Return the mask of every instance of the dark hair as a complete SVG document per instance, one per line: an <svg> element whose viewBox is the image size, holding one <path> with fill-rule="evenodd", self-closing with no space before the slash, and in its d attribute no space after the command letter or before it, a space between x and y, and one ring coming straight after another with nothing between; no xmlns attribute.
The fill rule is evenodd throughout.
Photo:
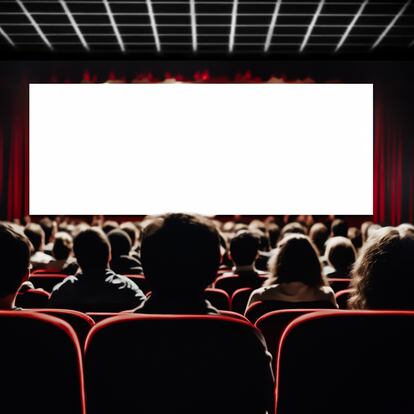
<svg viewBox="0 0 414 414"><path fill-rule="evenodd" d="M45 241L45 236L44 232L42 228L39 224L35 223L28 223L24 229L24 234L27 236L31 243L33 248L33 253L42 249L43 249Z"/></svg>
<svg viewBox="0 0 414 414"><path fill-rule="evenodd" d="M348 229L348 224L342 219L336 219L332 222L331 227L331 235L332 237L339 236L347 237Z"/></svg>
<svg viewBox="0 0 414 414"><path fill-rule="evenodd" d="M104 222L102 226L102 230L103 230L105 234L107 234L111 231L119 228L119 225L116 221L112 220L108 220Z"/></svg>
<svg viewBox="0 0 414 414"><path fill-rule="evenodd" d="M319 223L314 223L310 229L309 237L316 246L319 252L319 256L323 256L325 251L325 244L329 236L329 231L325 224L318 222Z"/></svg>
<svg viewBox="0 0 414 414"><path fill-rule="evenodd" d="M376 231L362 248L360 255L355 264L352 274L352 284L355 290L349 301L350 308L359 309L414 309L414 238L398 231L398 229L391 227L386 227Z"/></svg>
<svg viewBox="0 0 414 414"><path fill-rule="evenodd" d="M57 227L55 222L54 222L49 218L47 217L40 219L39 224L43 229L45 236L45 242L46 244L50 242L53 235L54 235L56 228Z"/></svg>
<svg viewBox="0 0 414 414"><path fill-rule="evenodd" d="M281 231L281 239L282 239L288 234L305 234L306 232L304 226L297 222L290 222L283 227Z"/></svg>
<svg viewBox="0 0 414 414"><path fill-rule="evenodd" d="M279 242L276 254L270 259L269 268L272 275L266 283L266 286L278 283L301 282L309 286L319 287L325 285L326 283L322 275L322 271L316 247L307 236L299 234L290 234Z"/></svg>
<svg viewBox="0 0 414 414"><path fill-rule="evenodd" d="M69 257L72 252L73 248L73 239L68 233L64 232L56 232L55 238L52 252L55 259L58 260L65 260Z"/></svg>
<svg viewBox="0 0 414 414"><path fill-rule="evenodd" d="M19 289L29 271L31 243L24 233L14 226L6 223L0 223L0 257L1 271L0 288L0 297L4 297L11 294L15 294Z"/></svg>
<svg viewBox="0 0 414 414"><path fill-rule="evenodd" d="M275 223L269 223L268 228L269 241L271 249L274 249L276 246L280 236L281 231L279 226Z"/></svg>
<svg viewBox="0 0 414 414"><path fill-rule="evenodd" d="M109 232L107 236L111 246L112 257L118 257L124 255L129 255L131 248L131 240L127 232L119 229L116 229Z"/></svg>
<svg viewBox="0 0 414 414"><path fill-rule="evenodd" d="M364 244L368 238L368 231L370 226L374 224L372 221L366 221L361 224L361 229L362 243Z"/></svg>
<svg viewBox="0 0 414 414"><path fill-rule="evenodd" d="M356 252L354 247L351 241L347 238L341 236L337 236L329 239L327 243L326 250L326 254L329 264L337 271L341 271L347 273L349 273L356 259Z"/></svg>
<svg viewBox="0 0 414 414"><path fill-rule="evenodd" d="M75 256L79 265L83 271L92 271L96 270L100 271L104 269L108 266L111 251L109 242L107 237L101 229L96 227L92 227L82 231L74 238L74 250Z"/></svg>
<svg viewBox="0 0 414 414"><path fill-rule="evenodd" d="M236 266L252 265L255 261L257 257L259 248L259 240L257 236L249 231L242 231L233 238L230 243L230 251L231 257Z"/></svg>
<svg viewBox="0 0 414 414"><path fill-rule="evenodd" d="M362 246L362 235L360 230L356 227L350 227L348 230L348 238L350 239L356 250L359 250Z"/></svg>
<svg viewBox="0 0 414 414"><path fill-rule="evenodd" d="M215 279L220 262L220 241L218 232L214 225L207 219L198 215L182 214L165 214L157 218L144 229L141 248L141 257L144 273L150 284L153 292L184 291L190 291L200 293Z"/></svg>
<svg viewBox="0 0 414 414"><path fill-rule="evenodd" d="M120 229L127 233L130 238L131 242L131 247L134 247L139 240L139 231L137 227L131 222L125 222L120 225Z"/></svg>

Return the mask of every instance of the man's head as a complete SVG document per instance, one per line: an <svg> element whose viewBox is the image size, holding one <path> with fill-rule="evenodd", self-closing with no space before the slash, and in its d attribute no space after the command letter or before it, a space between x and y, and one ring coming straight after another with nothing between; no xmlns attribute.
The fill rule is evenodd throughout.
<svg viewBox="0 0 414 414"><path fill-rule="evenodd" d="M219 235L214 225L207 219L201 216L186 214L166 214L155 219L144 229L141 248L141 259L145 275L149 282L153 292L167 294L172 291L188 292L192 294L201 293L215 278L221 260Z"/></svg>
<svg viewBox="0 0 414 414"><path fill-rule="evenodd" d="M0 262L1 266L0 271L0 298L2 298L17 293L22 283L27 279L29 272L30 256L31 244L28 238L18 228L6 223L0 223Z"/></svg>
<svg viewBox="0 0 414 414"><path fill-rule="evenodd" d="M35 223L30 223L28 224L27 224L24 230L24 234L27 236L31 243L33 248L33 253L39 251L43 251L45 242L45 234L42 228L39 224Z"/></svg>
<svg viewBox="0 0 414 414"><path fill-rule="evenodd" d="M332 222L331 227L331 237L341 236L343 237L347 237L348 229L348 224L342 219L336 219Z"/></svg>
<svg viewBox="0 0 414 414"><path fill-rule="evenodd" d="M259 247L259 240L256 235L249 231L243 231L238 234L231 240L230 247L230 251L231 257L233 261L236 266L240 266L253 265L258 255Z"/></svg>
<svg viewBox="0 0 414 414"><path fill-rule="evenodd" d="M66 260L71 254L73 250L73 241L72 236L65 232L56 232L53 248L53 257L57 260Z"/></svg>
<svg viewBox="0 0 414 414"><path fill-rule="evenodd" d="M74 238L74 251L77 261L83 272L99 272L104 270L107 268L110 259L111 251L110 245L107 237L101 229L96 227L92 227L81 232Z"/></svg>
<svg viewBox="0 0 414 414"><path fill-rule="evenodd" d="M57 224L49 218L45 217L39 221L39 224L42 228L44 232L45 236L45 243L47 244L52 241L53 241L55 234L57 230Z"/></svg>
<svg viewBox="0 0 414 414"><path fill-rule="evenodd" d="M128 234L124 231L120 229L115 229L108 232L108 238L111 246L112 258L123 256L121 255L129 255L132 246L131 240Z"/></svg>

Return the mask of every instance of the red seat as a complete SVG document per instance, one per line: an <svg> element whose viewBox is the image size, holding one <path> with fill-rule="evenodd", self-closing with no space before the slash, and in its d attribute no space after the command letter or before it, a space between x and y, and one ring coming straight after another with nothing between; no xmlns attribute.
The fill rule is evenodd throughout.
<svg viewBox="0 0 414 414"><path fill-rule="evenodd" d="M64 280L67 276L68 275L60 274L39 274L37 275L31 274L28 280L34 284L35 288L40 288L45 290L50 293L51 293L55 285L56 285Z"/></svg>
<svg viewBox="0 0 414 414"><path fill-rule="evenodd" d="M80 343L82 349L88 334L91 329L95 324L94 320L89 316L81 312L73 310L65 309L33 309L33 311L46 314L57 317L67 322L73 328L76 333Z"/></svg>
<svg viewBox="0 0 414 414"><path fill-rule="evenodd" d="M295 319L302 315L317 311L322 309L286 309L282 310L278 310L267 313L261 316L254 325L263 333L269 352L272 353L273 361L277 361L277 352L280 339L286 327Z"/></svg>
<svg viewBox="0 0 414 414"><path fill-rule="evenodd" d="M253 281L249 280L247 281L239 276L234 274L235 275L225 275L218 277L214 283L214 287L220 289L225 290L230 296L237 290L243 288L249 288L256 289L262 286L262 284L269 278L266 276L259 276L255 279Z"/></svg>
<svg viewBox="0 0 414 414"><path fill-rule="evenodd" d="M16 306L24 309L39 308L47 308L48 304L50 293L42 289L29 289L22 292L17 293L15 304Z"/></svg>
<svg viewBox="0 0 414 414"><path fill-rule="evenodd" d="M87 338L85 349L85 365L88 414L94 414L106 412L119 413L243 413L247 414L266 413L273 398L271 372L258 331L248 323L223 316L123 315L108 319L96 325Z"/></svg>
<svg viewBox="0 0 414 414"><path fill-rule="evenodd" d="M295 319L286 329L280 342L277 369L276 405L278 414L297 413L316 413L320 414L347 413L405 414L414 412L414 395L412 391L414 366L414 312L404 311L349 311L338 310L313 312Z"/></svg>
<svg viewBox="0 0 414 414"><path fill-rule="evenodd" d="M341 290L347 289L351 286L350 285L351 280L346 278L328 278L328 281L331 287L334 291L335 292L337 292Z"/></svg>
<svg viewBox="0 0 414 414"><path fill-rule="evenodd" d="M49 275L60 274L64 276L65 277L68 275L63 273L58 273L54 272L49 269L36 269L31 272L32 275Z"/></svg>
<svg viewBox="0 0 414 414"><path fill-rule="evenodd" d="M1 385L1 411L5 413L24 414L31 413L54 414L85 414L85 407L83 385L83 371L80 346L74 330L65 322L52 316L34 312L18 311L0 311L0 329L2 337L0 344L0 364L3 379Z"/></svg>
<svg viewBox="0 0 414 414"><path fill-rule="evenodd" d="M212 306L219 310L230 310L230 298L228 294L224 290L220 289L211 288L207 288L204 293L205 297L206 300L210 302Z"/></svg>
<svg viewBox="0 0 414 414"><path fill-rule="evenodd" d="M252 303L246 310L245 315L253 324L262 316L270 312L278 310L289 309L337 309L333 303L329 301L324 301L298 302L274 301L269 300L267 301L261 301Z"/></svg>
<svg viewBox="0 0 414 414"><path fill-rule="evenodd" d="M233 311L242 314L244 314L248 301L253 290L252 288L242 288L236 290L231 297L230 304L232 312Z"/></svg>
<svg viewBox="0 0 414 414"><path fill-rule="evenodd" d="M340 309L348 309L348 298L349 300L351 293L355 290L351 288L347 289L341 290L335 294L336 300Z"/></svg>

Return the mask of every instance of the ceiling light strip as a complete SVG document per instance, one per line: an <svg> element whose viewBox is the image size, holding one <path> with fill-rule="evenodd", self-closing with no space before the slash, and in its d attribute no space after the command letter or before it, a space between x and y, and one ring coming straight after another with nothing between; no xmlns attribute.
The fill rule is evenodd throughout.
<svg viewBox="0 0 414 414"><path fill-rule="evenodd" d="M31 15L21 0L16 0L17 3L29 21L43 41L48 47L49 49L53 50L53 46L48 39L38 24Z"/></svg>
<svg viewBox="0 0 414 414"><path fill-rule="evenodd" d="M308 28L305 36L299 50L301 52L305 49L314 27L323 7L323 6L325 2L324 0L321 0L318 5L317 9Z"/></svg>

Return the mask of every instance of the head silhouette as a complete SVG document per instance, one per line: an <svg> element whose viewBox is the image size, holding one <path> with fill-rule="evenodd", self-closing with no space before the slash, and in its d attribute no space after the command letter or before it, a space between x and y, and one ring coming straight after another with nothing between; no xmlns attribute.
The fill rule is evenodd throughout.
<svg viewBox="0 0 414 414"><path fill-rule="evenodd" d="M359 309L414 309L414 238L404 232L400 232L394 227L385 227L378 230L370 237L362 248L353 270L352 286L356 289L349 302L352 308Z"/></svg>
<svg viewBox="0 0 414 414"><path fill-rule="evenodd" d="M326 254L329 264L337 271L348 273L350 272L356 258L356 251L351 241L347 238L341 236L337 236L332 238L328 240L326 250Z"/></svg>
<svg viewBox="0 0 414 414"><path fill-rule="evenodd" d="M231 257L233 261L236 266L241 266L252 265L255 261L258 256L259 247L259 239L253 232L247 231L241 231L231 240L230 245L230 251Z"/></svg>
<svg viewBox="0 0 414 414"><path fill-rule="evenodd" d="M14 226L6 223L0 223L0 261L1 265L0 274L0 298L17 293L21 285L26 279L29 273L31 243L24 233Z"/></svg>
<svg viewBox="0 0 414 414"><path fill-rule="evenodd" d="M270 260L269 266L272 276L266 284L268 285L278 283L301 282L309 286L314 287L323 286L325 282L322 276L321 265L318 256L317 249L308 237L301 234L289 234L280 241L275 255Z"/></svg>
<svg viewBox="0 0 414 414"><path fill-rule="evenodd" d="M167 214L154 219L143 231L141 250L141 259L144 273L150 284L153 293L168 294L172 291L177 292L185 292L191 294L199 294L215 279L220 262L220 242L218 232L213 224L207 219L201 216L186 214Z"/></svg>
<svg viewBox="0 0 414 414"><path fill-rule="evenodd" d="M110 259L111 251L110 245L107 237L101 229L96 227L92 227L82 231L74 238L74 251L77 261L83 272L102 272L107 268Z"/></svg>

